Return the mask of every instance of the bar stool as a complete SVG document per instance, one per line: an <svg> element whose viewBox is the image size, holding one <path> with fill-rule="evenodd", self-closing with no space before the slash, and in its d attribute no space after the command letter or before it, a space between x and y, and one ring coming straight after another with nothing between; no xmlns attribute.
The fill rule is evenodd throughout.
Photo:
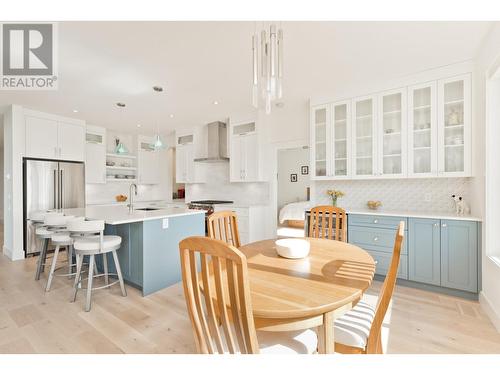
<svg viewBox="0 0 500 375"><path fill-rule="evenodd" d="M50 228L48 223L54 222L57 226L58 218L65 216L59 212L44 212L40 211L30 215L30 220L35 223L35 234L37 239L42 241L40 253L36 269L35 280L39 280L42 272L44 272L44 268L46 263L47 255L47 251L51 236L56 232Z"/></svg>
<svg viewBox="0 0 500 375"><path fill-rule="evenodd" d="M123 297L127 295L116 250L120 248L122 240L120 236L103 234L105 225L103 220L87 221L73 221L68 221L67 228L75 237L73 245L76 256L77 267L72 302L76 301L77 294L81 277L81 272L84 256L89 256L89 266L85 307L85 311L90 311L92 290L107 288L119 282ZM94 274L95 260L95 255L103 255L104 274ZM107 264L107 254L111 252L115 263L116 273L109 274ZM92 288L93 277L99 277L104 275L105 281L105 285L100 287ZM108 276L117 276L118 280L111 283L109 281Z"/></svg>
<svg viewBox="0 0 500 375"><path fill-rule="evenodd" d="M73 261L73 239L68 231L65 230L60 232L55 232L50 238L52 244L56 246L52 260L51 267L46 286L46 292L50 291L52 281L54 276L66 276L70 277L77 274L72 269L77 265ZM55 272L63 267L56 268L58 256L61 248L62 247L66 248L67 254L68 272L64 274L60 274L56 275ZM84 217L64 216L61 218L52 218L48 220L60 225L64 223L65 226L69 221L77 220L75 221L85 221ZM62 226L57 228L62 229Z"/></svg>

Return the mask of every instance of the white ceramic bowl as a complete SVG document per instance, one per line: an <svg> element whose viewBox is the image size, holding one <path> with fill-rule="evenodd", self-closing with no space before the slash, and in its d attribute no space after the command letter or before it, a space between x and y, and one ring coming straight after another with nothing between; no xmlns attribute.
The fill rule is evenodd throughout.
<svg viewBox="0 0 500 375"><path fill-rule="evenodd" d="M281 256L287 258L293 259L297 259L307 257L310 251L310 244L307 240L303 239L291 238L285 239L280 239L275 242L277 253Z"/></svg>

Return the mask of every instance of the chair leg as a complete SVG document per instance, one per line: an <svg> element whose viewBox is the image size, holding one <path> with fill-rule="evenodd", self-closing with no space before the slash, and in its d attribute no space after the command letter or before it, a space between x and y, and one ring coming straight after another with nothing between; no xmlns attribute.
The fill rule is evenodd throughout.
<svg viewBox="0 0 500 375"><path fill-rule="evenodd" d="M108 270L108 266L107 253L103 254L103 264L104 274L105 284L108 285L109 283Z"/></svg>
<svg viewBox="0 0 500 375"><path fill-rule="evenodd" d="M89 269L87 285L86 301L85 306L85 312L89 312L91 308L91 306L92 286L94 273L95 263L95 255L92 254L91 256L90 254Z"/></svg>
<svg viewBox="0 0 500 375"><path fill-rule="evenodd" d="M115 265L116 271L119 281L121 289L122 295L123 297L127 296L123 279L119 262L116 252L116 250L113 250L112 252Z"/></svg>
<svg viewBox="0 0 500 375"><path fill-rule="evenodd" d="M35 281L40 279L41 272L43 272L44 264L45 261L49 238L43 240L42 250L41 250L37 264L37 268L35 277Z"/></svg>
<svg viewBox="0 0 500 375"><path fill-rule="evenodd" d="M71 302L75 302L80 282L82 268L83 260L83 255L77 254L76 255L77 270L76 273L74 283L74 288L72 300Z"/></svg>
<svg viewBox="0 0 500 375"><path fill-rule="evenodd" d="M60 250L60 245L57 245L55 249L54 255L52 259L51 269L50 270L46 286L45 291L48 292L50 291L51 285L54 275L56 267L58 255Z"/></svg>

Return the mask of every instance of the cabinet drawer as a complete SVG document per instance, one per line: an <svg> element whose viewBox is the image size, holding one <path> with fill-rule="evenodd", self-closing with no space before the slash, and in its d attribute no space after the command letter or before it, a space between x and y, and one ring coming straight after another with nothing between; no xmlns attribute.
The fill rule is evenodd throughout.
<svg viewBox="0 0 500 375"><path fill-rule="evenodd" d="M374 251L367 250L377 263L376 266L376 274L385 276L389 270L391 261L392 255L385 253ZM408 279L408 262L407 255L401 255L399 264L398 273L397 277L401 279Z"/></svg>
<svg viewBox="0 0 500 375"><path fill-rule="evenodd" d="M396 229L375 228L358 226L348 226L348 242L361 247L366 250L372 250L392 254L394 246L396 231ZM403 242L403 246L401 252L403 254L407 254L407 250L406 241L407 233L405 230L405 238Z"/></svg>
<svg viewBox="0 0 500 375"><path fill-rule="evenodd" d="M407 217L388 216L370 215L348 214L348 225L351 226L351 225L366 226L377 228L396 229L402 220L405 224L405 229L407 224Z"/></svg>

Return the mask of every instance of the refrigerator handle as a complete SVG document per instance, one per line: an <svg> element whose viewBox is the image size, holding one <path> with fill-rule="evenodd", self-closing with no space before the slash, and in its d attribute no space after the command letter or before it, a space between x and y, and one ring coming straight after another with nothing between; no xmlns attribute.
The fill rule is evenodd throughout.
<svg viewBox="0 0 500 375"><path fill-rule="evenodd" d="M56 209L58 208L57 195L57 175L57 170L53 170L54 184L53 195L54 205L54 209Z"/></svg>
<svg viewBox="0 0 500 375"><path fill-rule="evenodd" d="M64 208L63 201L63 171L61 168L60 173L60 208L62 209Z"/></svg>

